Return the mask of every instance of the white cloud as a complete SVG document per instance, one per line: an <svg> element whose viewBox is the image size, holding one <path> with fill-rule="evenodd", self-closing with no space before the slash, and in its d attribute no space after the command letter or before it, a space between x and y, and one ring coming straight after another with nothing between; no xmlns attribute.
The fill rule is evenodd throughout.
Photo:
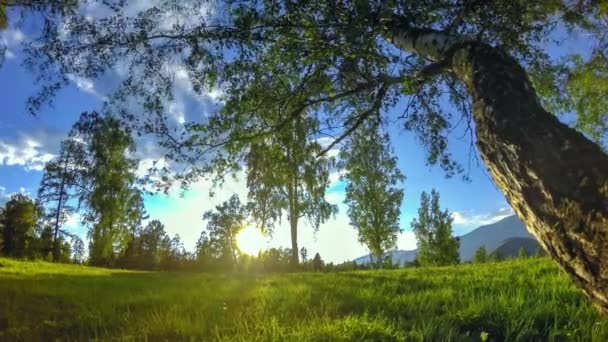
<svg viewBox="0 0 608 342"><path fill-rule="evenodd" d="M79 227L80 225L81 220L81 216L78 212L73 214L68 214L66 220L64 224L64 227L70 229L75 229Z"/></svg>
<svg viewBox="0 0 608 342"><path fill-rule="evenodd" d="M453 221L454 225L459 225L476 228L476 227L493 223L514 214L513 208L509 207L502 207L494 212L488 213L476 213L472 211L464 212L459 212L457 211L452 213Z"/></svg>
<svg viewBox="0 0 608 342"><path fill-rule="evenodd" d="M8 50L5 50L5 55L3 56L7 59L14 59L16 57L14 53L10 50L6 49Z"/></svg>
<svg viewBox="0 0 608 342"><path fill-rule="evenodd" d="M77 88L86 93L90 94L103 101L107 101L107 97L99 92L95 87L95 83L90 79L71 74L66 77L75 84Z"/></svg>
<svg viewBox="0 0 608 342"><path fill-rule="evenodd" d="M4 58L8 59L12 59L16 58L16 51L20 50L20 44L28 38L21 30L9 28L9 29L0 30L0 47L4 52Z"/></svg>
<svg viewBox="0 0 608 342"><path fill-rule="evenodd" d="M23 136L14 143L10 143L6 141L0 140L0 165L5 165L12 166L16 165L23 166L27 170L32 170L41 171L46 163L51 160L54 156L53 154L48 152L42 144L34 138L27 136Z"/></svg>
<svg viewBox="0 0 608 342"><path fill-rule="evenodd" d="M150 169L154 168L161 169L168 165L164 158L145 158L139 160L139 164L134 174L138 177L143 177L149 174Z"/></svg>
<svg viewBox="0 0 608 342"><path fill-rule="evenodd" d="M345 172L344 170L339 170L341 171L338 171L330 173L328 177L329 185L330 188L336 185L341 181L340 179Z"/></svg>
<svg viewBox="0 0 608 342"><path fill-rule="evenodd" d="M18 193L32 197L32 196L31 192L27 189L23 187L20 187L18 192L8 192L6 187L2 186L0 186L0 205L2 205L8 201L11 197L12 196Z"/></svg>
<svg viewBox="0 0 608 342"><path fill-rule="evenodd" d="M327 192L325 196L326 201L332 204L336 204L336 205L340 204L344 201L345 197L344 192L342 191L330 191L332 192Z"/></svg>
<svg viewBox="0 0 608 342"><path fill-rule="evenodd" d="M2 186L0 186L0 205L2 205L10 198L10 194L7 191L6 187Z"/></svg>
<svg viewBox="0 0 608 342"><path fill-rule="evenodd" d="M329 146L334 140L333 138L329 137L321 137L316 140L322 148L325 148Z"/></svg>
<svg viewBox="0 0 608 342"><path fill-rule="evenodd" d="M0 43L8 47L15 46L25 41L27 37L21 30L17 29L6 29L1 32L0 33Z"/></svg>
<svg viewBox="0 0 608 342"><path fill-rule="evenodd" d="M403 250L412 250L417 248L417 241L414 233L413 232L408 230L403 232L399 234L397 243L398 249Z"/></svg>

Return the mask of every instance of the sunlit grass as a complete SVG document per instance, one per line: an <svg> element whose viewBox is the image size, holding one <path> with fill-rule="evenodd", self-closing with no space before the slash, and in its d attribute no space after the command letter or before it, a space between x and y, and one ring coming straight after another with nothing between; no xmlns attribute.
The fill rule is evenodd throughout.
<svg viewBox="0 0 608 342"><path fill-rule="evenodd" d="M0 340L161 340L174 341L187 340L264 341L383 340L387 341L418 340L464 340L479 341L481 332L489 333L489 340L585 340L608 341L608 319L601 317L569 279L548 259L516 260L497 264L469 265L441 268L335 273L301 273L277 275L229 275L135 272L36 262L21 262L0 258Z"/></svg>

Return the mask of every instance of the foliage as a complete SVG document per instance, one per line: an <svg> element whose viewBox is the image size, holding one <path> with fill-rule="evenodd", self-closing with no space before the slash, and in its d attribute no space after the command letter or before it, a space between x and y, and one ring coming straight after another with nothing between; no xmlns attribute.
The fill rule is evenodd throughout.
<svg viewBox="0 0 608 342"><path fill-rule="evenodd" d="M421 197L421 203L418 212L418 218L413 220L411 224L412 229L416 236L418 249L417 259L422 266L437 265L444 265L457 264L459 261L459 249L460 243L458 238L452 236L452 230L451 225L453 220L451 215L448 210L441 211L439 203L439 193L432 189L430 196L426 192L422 192Z"/></svg>
<svg viewBox="0 0 608 342"><path fill-rule="evenodd" d="M294 274L221 276L210 274L138 272L39 262L21 262L0 258L0 306L5 324L0 331L1 340L118 340L128 338L154 340L196 340L249 341L253 337L262 341L377 340L444 340L448 336L457 341L476 340L484 332L489 334L488 340L507 341L587 340L604 341L608 339L608 322L555 264L546 258L515 259L501 263L461 265L451 267L329 273L298 273Z"/></svg>
<svg viewBox="0 0 608 342"><path fill-rule="evenodd" d="M308 260L308 253L307 249L303 246L300 250L300 258L302 263L306 263Z"/></svg>
<svg viewBox="0 0 608 342"><path fill-rule="evenodd" d="M592 43L593 57L605 52L605 7L596 2L582 1L574 5L555 0L540 2L511 1L498 4L490 2L351 1L343 2L312 1L297 5L288 1L237 2L196 0L153 3L147 9L135 10L122 0L96 1L98 15L92 16L83 11L50 15L41 37L28 47L27 65L43 80L43 88L29 103L32 112L36 112L69 82L68 74L95 80L120 67L130 72L121 86L110 98L111 105L142 132L156 134L172 159L196 164L186 182L193 180L199 172L235 166L251 145L288 128L287 122L304 115L323 126L314 131L345 137L371 116L389 113L382 109L409 103L400 119L401 126L417 135L430 164L440 164L450 176L463 170L453 160L448 149L448 135L455 123L440 104L443 99L452 102L467 123L471 119L470 104L463 88L445 73L439 76L425 74L432 62L390 47L391 33L400 28L437 29L453 34L464 40L470 39L502 47L526 67L540 93L548 103L581 103L585 98L562 87L564 77L575 80L581 72L588 80L595 62L570 63L571 57L556 61L550 58L545 38L557 32L570 37L583 33ZM176 70L186 75L194 93L202 97L215 88L223 88L226 108L202 120L194 120L183 126L172 124L167 108L173 99ZM601 106L582 106L581 130L588 125L602 129L602 114L593 109ZM133 109L134 102L141 104L141 109ZM580 90L591 94L590 86ZM579 89L573 80L571 90Z"/></svg>
<svg viewBox="0 0 608 342"><path fill-rule="evenodd" d="M332 164L332 159L317 158L322 149L318 141L311 141L310 137L318 127L318 123L314 118L306 117L306 113L295 113L304 116L285 124L284 128L251 145L246 157L248 194L250 201L249 207L253 218L260 226L271 232L274 225L286 213L291 226L292 252L292 262L297 265L299 248L297 242L298 224L301 218L306 218L314 230L318 230L320 224L326 221L338 209L325 200L325 190L329 184L329 170ZM264 108L269 117L263 119L273 125L279 125L284 118L270 110ZM228 103L224 111L241 111L251 105L245 101L240 101L236 104Z"/></svg>
<svg viewBox="0 0 608 342"><path fill-rule="evenodd" d="M319 253L316 253L312 261L313 270L315 271L319 271L323 269L324 265L324 263L322 259L321 258Z"/></svg>
<svg viewBox="0 0 608 342"><path fill-rule="evenodd" d="M239 197L235 194L230 197L230 199L217 206L214 211L210 210L204 213L203 220L207 221L206 231L204 237L209 236L207 243L205 240L199 241L199 261L203 254L222 265L228 270L232 269L236 266L239 254L238 247L236 243L236 237L239 231L245 227L248 214L247 209L240 201Z"/></svg>
<svg viewBox="0 0 608 342"><path fill-rule="evenodd" d="M528 253L524 247L523 246L519 248L518 253L518 257L521 258L526 258L528 257Z"/></svg>
<svg viewBox="0 0 608 342"><path fill-rule="evenodd" d="M2 251L3 255L19 258L23 258L29 255L31 250L31 244L35 237L34 230L41 214L41 208L31 198L23 194L14 194L5 204L4 208L0 214L0 227L2 235Z"/></svg>
<svg viewBox="0 0 608 342"><path fill-rule="evenodd" d="M59 242L63 235L72 236L72 234L61 228L69 216L74 214L77 208L72 204L74 200L81 199L87 195L88 189L82 185L84 181L83 177L90 168L87 162L84 143L79 141L74 137L70 137L61 143L61 148L59 154L55 159L48 162L45 166L42 178L39 187L37 200L45 209L45 220L52 223L52 239L53 261L59 261L61 243Z"/></svg>
<svg viewBox="0 0 608 342"><path fill-rule="evenodd" d="M123 128L118 120L110 116L102 116L96 113L82 113L80 120L74 126L72 134L78 139L87 142L86 151L89 159L88 163L89 167L85 175L85 186L88 190L83 197L87 207L87 211L84 216L84 222L89 225L89 236L90 240L89 251L90 257L89 262L95 265L113 265L132 237L131 230L137 228L145 214L143 206L143 200L139 191L134 188L136 162L126 157L125 152L134 150L133 140L128 131Z"/></svg>
<svg viewBox="0 0 608 342"><path fill-rule="evenodd" d="M496 251L495 251L491 253L489 257L489 260L493 262L497 262L504 261L505 259L505 258L500 252Z"/></svg>
<svg viewBox="0 0 608 342"><path fill-rule="evenodd" d="M473 257L473 263L486 263L488 260L487 252L485 246L481 245L476 251Z"/></svg>
<svg viewBox="0 0 608 342"><path fill-rule="evenodd" d="M358 231L359 242L367 246L373 256L378 267L382 267L384 252L392 248L396 248L397 236L403 230L399 225L400 208L403 196L403 190L396 187L405 179L397 167L396 158L390 149L388 134L381 132L378 124L372 123L363 127L353 135L341 152L340 157L345 173L343 178L346 182L345 201L349 205L348 213L351 225Z"/></svg>
<svg viewBox="0 0 608 342"><path fill-rule="evenodd" d="M72 245L73 255L73 262L75 263L79 263L79 264L84 262L85 252L85 247L84 243L81 238L76 235L74 235L70 238L72 239L71 243Z"/></svg>

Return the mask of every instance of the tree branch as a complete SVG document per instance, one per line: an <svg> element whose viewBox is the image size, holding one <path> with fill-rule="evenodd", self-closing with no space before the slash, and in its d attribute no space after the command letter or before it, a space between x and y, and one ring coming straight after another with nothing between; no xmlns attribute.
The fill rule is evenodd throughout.
<svg viewBox="0 0 608 342"><path fill-rule="evenodd" d="M358 128L367 118L380 109L383 100L386 93L386 85L383 84L379 89L375 97L375 100L371 107L356 117L356 120L352 126L345 131L337 138L323 150L317 155L317 158L321 157L331 150L335 145L339 143L343 140Z"/></svg>

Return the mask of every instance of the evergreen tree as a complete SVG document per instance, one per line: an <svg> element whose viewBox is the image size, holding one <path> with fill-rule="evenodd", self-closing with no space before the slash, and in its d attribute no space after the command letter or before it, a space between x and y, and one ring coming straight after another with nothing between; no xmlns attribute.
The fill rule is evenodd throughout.
<svg viewBox="0 0 608 342"><path fill-rule="evenodd" d="M493 262L500 262L505 260L505 258L500 252L496 251L492 253L491 252L490 259Z"/></svg>
<svg viewBox="0 0 608 342"><path fill-rule="evenodd" d="M459 238L452 236L452 231L451 224L453 219L447 210L441 211L439 203L439 193L432 189L430 196L425 192L421 193L421 205L418 211L418 218L413 220L411 224L412 229L416 236L418 244L418 250L417 259L422 266L433 265L439 266L455 264L459 263Z"/></svg>
<svg viewBox="0 0 608 342"><path fill-rule="evenodd" d="M165 231L165 227L160 220L151 220L141 232L139 237L140 241L140 250L142 262L142 267L146 269L155 270L159 268L165 256L169 254L168 251L164 251L163 248L168 244L167 240L169 239Z"/></svg>
<svg viewBox="0 0 608 342"><path fill-rule="evenodd" d="M486 263L488 258L487 256L487 252L485 246L481 245L476 251L473 258L473 262L476 263Z"/></svg>
<svg viewBox="0 0 608 342"><path fill-rule="evenodd" d="M73 262L78 263L82 263L84 262L85 252L85 246L83 241L78 236L74 235L73 234L71 238L72 240Z"/></svg>
<svg viewBox="0 0 608 342"><path fill-rule="evenodd" d="M524 247L523 246L518 249L518 258L526 258L528 257L528 253Z"/></svg>
<svg viewBox="0 0 608 342"><path fill-rule="evenodd" d="M215 15L208 15L201 1L154 2L149 9L123 11L130 1L110 0L99 2L101 12L109 13L101 20L84 15L85 11L47 13L42 37L33 38L25 61L44 83L40 93L29 101L30 110L36 112L75 76L97 79L119 67L130 72L111 99L111 104L143 133L156 133L171 157L192 163L186 183L213 169L235 166L252 144L242 142L261 141L305 113L324 125L310 135L337 137L324 151L328 151L372 117L388 117L396 105L405 107L394 120L418 137L430 164L440 164L450 176L463 171L449 153L448 136L456 122L468 122L479 153L493 179L529 229L550 248L549 252L596 303L608 311L606 296L607 273L596 270L608 268L608 260L604 256L608 210L605 203L608 174L608 157L596 143L556 119L546 108L558 114L576 112L576 128L594 138L606 135L605 86L606 7L601 1L459 1L351 1L265 2L255 5L239 1L218 1ZM165 105L173 98L174 73L176 64L185 69L194 93L204 96L213 86L225 89L225 103L238 102L243 104L176 128L171 126ZM587 37L591 58L577 58L578 51L562 53L558 58L545 38L556 34ZM443 100L449 100L462 115L461 120L450 120L453 110L446 111ZM214 126L219 121L235 133L215 135ZM269 107L284 119L268 122L263 115ZM181 24L167 25L167 18L179 18ZM133 108L139 102L144 110Z"/></svg>
<svg viewBox="0 0 608 342"><path fill-rule="evenodd" d="M175 234L173 238L169 242L168 258L165 263L166 270L167 269L179 270L184 268L184 262L186 258L187 254L179 234Z"/></svg>
<svg viewBox="0 0 608 342"><path fill-rule="evenodd" d="M29 196L22 194L14 194L5 204L0 217L0 226L2 229L2 253L6 256L20 258L27 257L30 251L30 244L34 237L34 230L41 216L41 209Z"/></svg>
<svg viewBox="0 0 608 342"><path fill-rule="evenodd" d="M199 268L203 270L207 270L211 269L211 268L214 263L215 256L213 254L211 248L211 244L207 232L203 231L197 241L196 246L196 260Z"/></svg>
<svg viewBox="0 0 608 342"><path fill-rule="evenodd" d="M396 248L397 238L402 229L399 225L400 208L403 196L403 190L396 187L405 179L397 167L395 158L390 148L388 134L380 132L379 124L370 123L354 133L346 146L342 149L340 156L345 172L346 190L346 202L349 206L348 213L351 225L357 229L359 242L367 246L371 253L377 267L381 267L385 264L383 260L384 252L392 248Z"/></svg>
<svg viewBox="0 0 608 342"><path fill-rule="evenodd" d="M59 261L62 234L67 233L60 228L66 221L68 216L75 213L76 208L69 202L87 195L88 190L82 184L85 171L89 170L85 156L84 144L71 137L62 142L59 156L45 165L44 171L38 192L38 201L46 208L45 215L46 220L52 222L52 257L55 262Z"/></svg>
<svg viewBox="0 0 608 342"><path fill-rule="evenodd" d="M308 261L307 256L308 258L308 253L306 248L303 246L300 250L300 258L302 263L306 263Z"/></svg>
<svg viewBox="0 0 608 342"><path fill-rule="evenodd" d="M312 261L313 270L315 271L319 271L323 269L324 267L324 263L322 259L321 258L319 253L315 253L315 255Z"/></svg>

